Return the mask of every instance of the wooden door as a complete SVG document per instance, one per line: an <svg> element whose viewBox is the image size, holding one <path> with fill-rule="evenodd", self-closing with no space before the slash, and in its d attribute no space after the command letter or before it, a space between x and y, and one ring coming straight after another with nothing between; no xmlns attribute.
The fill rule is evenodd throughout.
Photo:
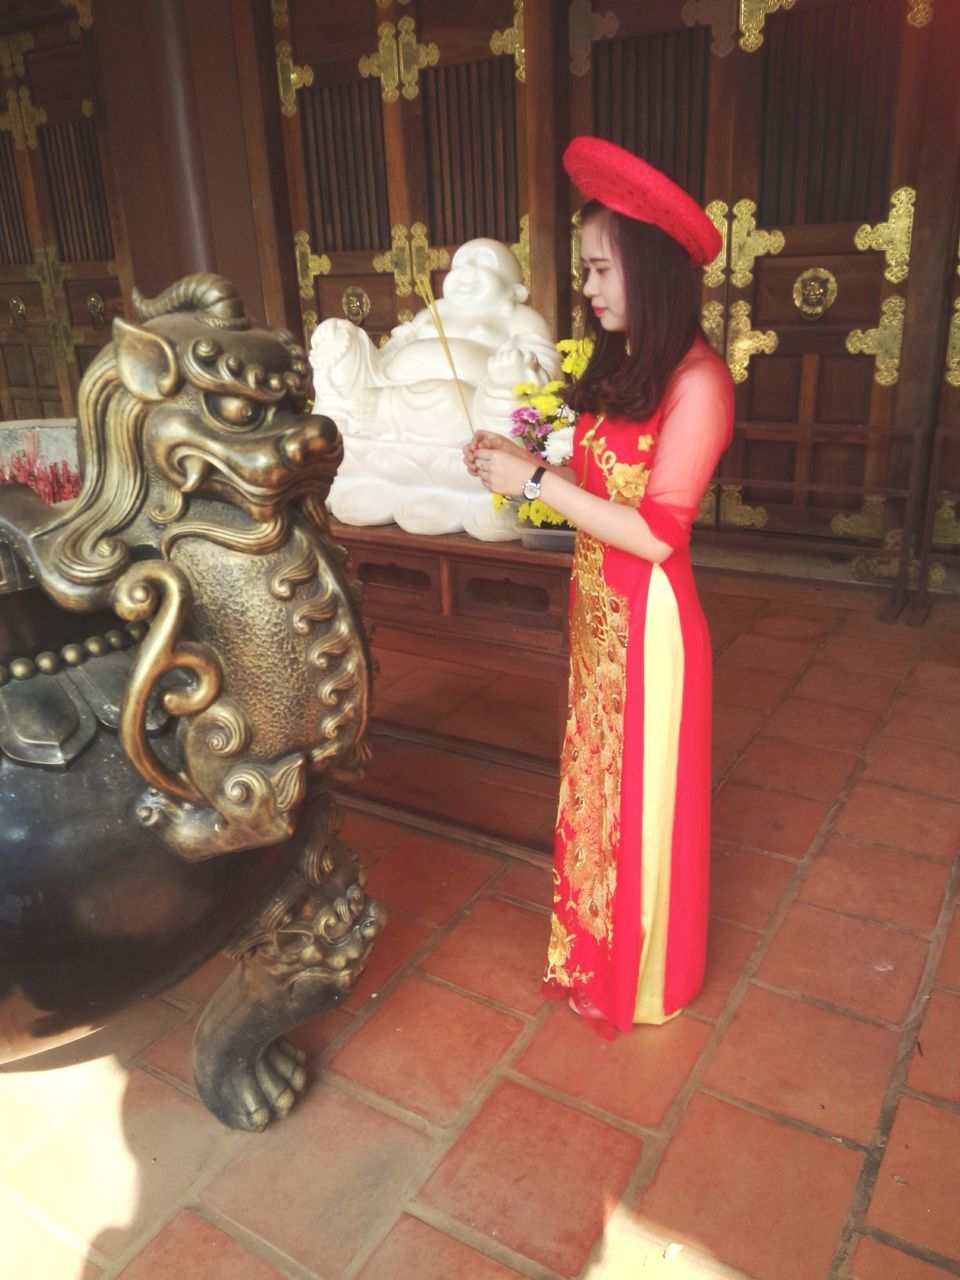
<svg viewBox="0 0 960 1280"><path fill-rule="evenodd" d="M302 314L307 332L322 318L346 315L377 340L423 305L414 288L415 277L427 270L437 293L452 251L466 239L487 235L520 246L524 191L521 185L518 60L509 53L515 8L511 0L477 0L452 6L439 0L362 0L352 5L317 5L310 0L274 4L279 81L286 119L285 148Z"/></svg>
<svg viewBox="0 0 960 1280"><path fill-rule="evenodd" d="M76 21L66 16L0 36L0 86L6 106L0 118L0 411L6 418L73 415L79 378L95 354L109 338L111 320L121 309L115 242L117 218L109 194L97 131L83 32Z"/></svg>

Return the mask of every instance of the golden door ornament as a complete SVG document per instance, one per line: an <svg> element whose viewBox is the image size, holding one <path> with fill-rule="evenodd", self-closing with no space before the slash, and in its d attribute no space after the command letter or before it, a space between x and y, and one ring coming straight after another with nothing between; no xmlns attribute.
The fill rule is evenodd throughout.
<svg viewBox="0 0 960 1280"><path fill-rule="evenodd" d="M582 267L580 250L581 214L578 209L571 217L570 262L572 288L577 292L581 292L583 283L582 276Z"/></svg>
<svg viewBox="0 0 960 1280"><path fill-rule="evenodd" d="M703 306L701 317L701 324L710 345L722 359L725 354L725 332L724 309L723 304L718 301L710 301Z"/></svg>
<svg viewBox="0 0 960 1280"><path fill-rule="evenodd" d="M288 0L271 0L272 20L274 26L278 28L284 28L289 25Z"/></svg>
<svg viewBox="0 0 960 1280"><path fill-rule="evenodd" d="M11 320L11 324L16 331L23 331L27 326L27 308L22 298L15 294L10 296L9 301L9 311Z"/></svg>
<svg viewBox="0 0 960 1280"><path fill-rule="evenodd" d="M885 557L877 556L871 557L859 556L854 559L851 566L853 579L862 582L872 582L888 580L896 578L899 572L899 563L903 537L903 529L895 529L889 531L883 538L883 549L891 554ZM927 587L933 591L942 587L946 579L946 573L942 564L933 560L929 566L927 577ZM916 587L919 574L919 560L913 556L911 547L911 557L908 564L907 583L910 588Z"/></svg>
<svg viewBox="0 0 960 1280"><path fill-rule="evenodd" d="M731 281L736 288L744 288L752 282L752 270L756 257L779 253L784 248L785 238L780 230L767 231L757 229L755 220L756 206L752 200L743 199L734 204L730 247Z"/></svg>
<svg viewBox="0 0 960 1280"><path fill-rule="evenodd" d="M907 23L916 28L921 28L931 23L933 11L933 0L908 0Z"/></svg>
<svg viewBox="0 0 960 1280"><path fill-rule="evenodd" d="M296 114L296 91L312 85L314 77L313 69L307 65L297 66L293 60L291 44L287 41L279 41L276 46L276 61L282 113L289 118Z"/></svg>
<svg viewBox="0 0 960 1280"><path fill-rule="evenodd" d="M686 26L702 25L711 26L711 51L715 56L724 57L734 50L738 21L738 0L686 0L681 11L682 19Z"/></svg>
<svg viewBox="0 0 960 1280"><path fill-rule="evenodd" d="M325 254L316 254L312 252L308 232L302 230L297 232L294 238L296 269L300 296L306 300L312 299L314 295L314 279L319 275L328 275L331 269L331 259Z"/></svg>
<svg viewBox="0 0 960 1280"><path fill-rule="evenodd" d="M794 282L792 293L793 302L806 320L818 320L835 302L838 292L837 280L830 271L822 267L812 267L801 273Z"/></svg>
<svg viewBox="0 0 960 1280"><path fill-rule="evenodd" d="M76 338L70 322L70 316L63 283L67 273L59 260L56 246L51 243L35 249L35 261L33 266L26 268L25 274L40 284L45 312L48 318L47 333L56 359L64 364L73 357Z"/></svg>
<svg viewBox="0 0 960 1280"><path fill-rule="evenodd" d="M435 270L446 268L450 261L449 254L446 250L429 247L427 228L424 224L417 222L410 227L412 273L415 280L428 275Z"/></svg>
<svg viewBox="0 0 960 1280"><path fill-rule="evenodd" d="M93 23L92 0L61 0L61 4L65 7L72 7L76 10L78 23L81 28L85 30L92 28Z"/></svg>
<svg viewBox="0 0 960 1280"><path fill-rule="evenodd" d="M301 320L303 329L305 350L309 353L310 349L312 336L318 324L318 314L315 310L309 309L301 313Z"/></svg>
<svg viewBox="0 0 960 1280"><path fill-rule="evenodd" d="M879 540L883 535L885 519L885 511L886 497L881 495L865 495L860 513L838 513L831 520L830 528L835 534L867 539Z"/></svg>
<svg viewBox="0 0 960 1280"><path fill-rule="evenodd" d="M721 248L715 258L704 267L703 280L705 285L710 288L720 287L723 283L729 244L729 231L727 217L729 210L725 202L718 200L706 205L705 212L721 235L722 243Z"/></svg>
<svg viewBox="0 0 960 1280"><path fill-rule="evenodd" d="M410 295L413 289L408 230L404 224L395 224L391 229L392 248L387 252L374 256L372 263L373 269L378 272L390 272L394 275L396 296L405 297Z"/></svg>
<svg viewBox="0 0 960 1280"><path fill-rule="evenodd" d="M947 342L945 380L951 387L960 388L960 296L954 301Z"/></svg>
<svg viewBox="0 0 960 1280"><path fill-rule="evenodd" d="M583 76L589 72L591 64L591 46L597 40L613 38L619 27L619 18L611 10L601 14L592 12L591 0L571 0L568 13L570 69L574 75Z"/></svg>
<svg viewBox="0 0 960 1280"><path fill-rule="evenodd" d="M15 148L19 151L29 149L36 150L38 145L37 126L47 122L47 111L42 108L35 108L30 100L29 89L23 85L18 92L12 88L7 91L8 110L0 115L0 132L7 131L12 133Z"/></svg>
<svg viewBox="0 0 960 1280"><path fill-rule="evenodd" d="M7 79L24 76L25 72L24 53L33 48L35 43L33 32L18 32L6 37L0 37L0 74Z"/></svg>
<svg viewBox="0 0 960 1280"><path fill-rule="evenodd" d="M96 330L102 330L106 324L106 305L102 296L94 290L84 299L90 321L90 327Z"/></svg>
<svg viewBox="0 0 960 1280"><path fill-rule="evenodd" d="M523 284L529 291L531 284L530 253L529 214L525 214L521 217L519 225L519 235L518 242L510 245L511 250L516 258L521 268Z"/></svg>
<svg viewBox="0 0 960 1280"><path fill-rule="evenodd" d="M735 383L742 383L747 379L749 360L757 354L771 354L777 349L778 337L774 330L752 330L751 325L751 307L746 301L739 301L732 304L729 310L727 336L727 363Z"/></svg>
<svg viewBox="0 0 960 1280"><path fill-rule="evenodd" d="M700 501L698 511L693 523L700 527L716 527L717 519L717 483L711 483L706 489Z"/></svg>
<svg viewBox="0 0 960 1280"><path fill-rule="evenodd" d="M764 528L768 521L768 513L761 505L750 506L743 503L741 495L742 485L722 485L719 508L719 525L741 528Z"/></svg>
<svg viewBox="0 0 960 1280"><path fill-rule="evenodd" d="M785 10L793 8L796 0L739 0L740 24L741 36L739 42L741 48L746 52L754 52L760 48L763 42L763 28L767 16L781 9Z"/></svg>
<svg viewBox="0 0 960 1280"><path fill-rule="evenodd" d="M514 20L512 25L501 32L494 32L490 40L490 47L493 53L498 56L505 55L514 57L516 79L521 83L525 82L524 10L523 12L524 0L514 0Z"/></svg>
<svg viewBox="0 0 960 1280"><path fill-rule="evenodd" d="M859 251L876 250L885 252L887 265L884 274L886 279L892 283L900 283L908 277L916 191L909 187L901 187L892 194L888 221L872 226L865 224L860 227L854 237L854 242Z"/></svg>
<svg viewBox="0 0 960 1280"><path fill-rule="evenodd" d="M932 529L932 541L935 546L950 547L960 545L960 522L957 518L956 507L956 501L952 499L946 494L940 493L938 497L938 504L935 512Z"/></svg>
<svg viewBox="0 0 960 1280"><path fill-rule="evenodd" d="M872 355L877 360L873 379L881 386L893 386L898 380L905 310L905 300L897 294L883 301L878 327L867 330L855 329L846 337L846 348L850 353Z"/></svg>
<svg viewBox="0 0 960 1280"><path fill-rule="evenodd" d="M359 71L364 78L375 77L380 78L383 101L390 103L396 102L401 92L404 98L412 101L418 94L419 70L438 64L439 48L434 42L424 45L417 42L413 17L401 18L397 27L388 22L381 23L378 29L378 48L375 54L360 56Z"/></svg>
<svg viewBox="0 0 960 1280"><path fill-rule="evenodd" d="M341 297L341 304L344 315L349 321L359 327L370 313L371 303L369 296L363 288L357 285L351 285L346 288Z"/></svg>

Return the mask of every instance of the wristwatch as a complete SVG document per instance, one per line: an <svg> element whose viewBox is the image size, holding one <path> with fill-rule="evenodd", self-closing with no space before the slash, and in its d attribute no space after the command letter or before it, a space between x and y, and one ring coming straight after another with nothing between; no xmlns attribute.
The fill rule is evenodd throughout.
<svg viewBox="0 0 960 1280"><path fill-rule="evenodd" d="M535 470L530 479L525 482L522 488L522 494L524 498L531 501L539 498L541 490L541 478L544 474L546 470L546 466L540 466Z"/></svg>

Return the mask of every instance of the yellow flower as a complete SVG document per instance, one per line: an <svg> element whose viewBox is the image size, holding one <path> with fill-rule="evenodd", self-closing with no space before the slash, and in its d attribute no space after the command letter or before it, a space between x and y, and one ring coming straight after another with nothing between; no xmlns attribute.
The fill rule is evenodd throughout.
<svg viewBox="0 0 960 1280"><path fill-rule="evenodd" d="M526 382L517 384L512 389L512 394L518 397L526 397L534 394L539 391L539 384Z"/></svg>
<svg viewBox="0 0 960 1280"><path fill-rule="evenodd" d="M535 409L546 419L551 419L558 413L562 402L558 396L554 394L542 393L530 396L530 406Z"/></svg>
<svg viewBox="0 0 960 1280"><path fill-rule="evenodd" d="M509 499L503 495L498 493L492 493L491 498L494 511L498 512L509 505Z"/></svg>
<svg viewBox="0 0 960 1280"><path fill-rule="evenodd" d="M575 380L580 377L586 368L593 350L594 344L593 340L589 338L577 339L573 338L559 341L556 345L557 350L565 355L561 365L564 372L572 375Z"/></svg>
<svg viewBox="0 0 960 1280"><path fill-rule="evenodd" d="M566 523L566 518L550 506L539 499L535 499L526 505L528 509L525 514L522 507L520 511L520 519L528 518L536 527L540 527L544 524L557 525Z"/></svg>

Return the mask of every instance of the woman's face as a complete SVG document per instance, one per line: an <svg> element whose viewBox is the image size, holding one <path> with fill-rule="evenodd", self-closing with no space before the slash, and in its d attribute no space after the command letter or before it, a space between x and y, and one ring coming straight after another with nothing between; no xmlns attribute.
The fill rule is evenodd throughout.
<svg viewBox="0 0 960 1280"><path fill-rule="evenodd" d="M602 328L611 332L624 332L627 328L627 303L625 286L619 256L600 220L592 219L581 229L581 256L583 275L582 293L591 305Z"/></svg>

